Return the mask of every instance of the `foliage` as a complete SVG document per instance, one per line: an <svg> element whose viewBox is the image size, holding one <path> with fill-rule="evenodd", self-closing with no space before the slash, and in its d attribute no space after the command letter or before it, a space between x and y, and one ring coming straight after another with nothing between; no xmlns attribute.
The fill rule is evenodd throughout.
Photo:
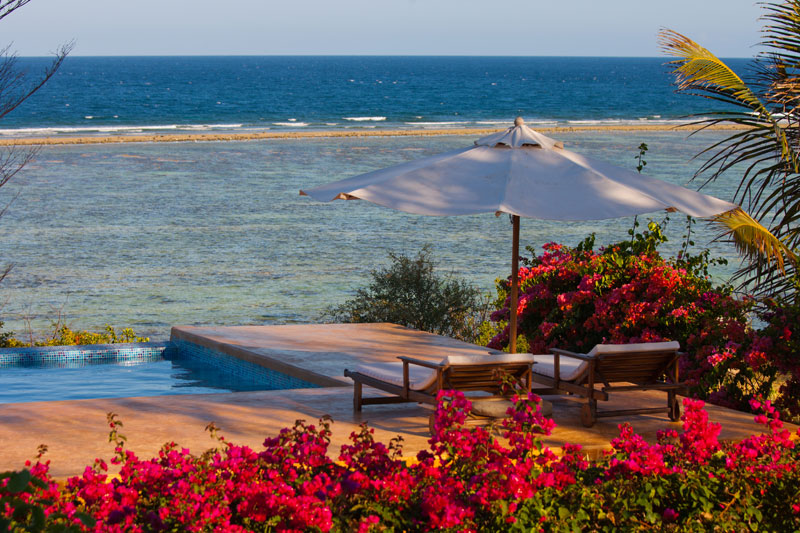
<svg viewBox="0 0 800 533"><path fill-rule="evenodd" d="M336 462L330 455L331 420L322 418L316 426L301 421L266 440L260 451L219 440L221 448L196 455L169 442L153 459L140 459L126 447L116 415L108 415L119 476L108 476L108 464L99 459L81 475L57 484L48 474L49 462L27 463L28 469L0 475L0 523L19 531L35 521L39 531L359 531L557 531L739 531L752 530L787 531L800 529L800 459L797 445L770 402L752 402L765 431L734 444L719 442L720 424L710 423L701 401L685 399L682 431L664 430L653 445L622 423L619 436L611 441L612 450L596 461L586 460L580 446L566 444L559 456L542 444L542 436L551 433L555 423L541 416L536 395L517 397L497 435L487 428L463 426L470 404L460 392L450 391L441 393L430 447L412 460L403 460L400 439L385 444L374 440L373 431L364 424L341 449Z"/></svg>
<svg viewBox="0 0 800 533"><path fill-rule="evenodd" d="M57 323L51 336L45 340L25 342L15 338L12 332L0 333L0 347L56 346L128 343L135 342L149 342L149 337L140 337L135 334L132 328L124 328L118 334L112 325L106 324L103 332L74 331L61 322ZM0 322L0 328L2 328L2 322Z"/></svg>
<svg viewBox="0 0 800 533"><path fill-rule="evenodd" d="M685 245L678 258L667 260L658 254L657 247L666 240L662 225L652 222L641 234L631 230L632 238L594 252L594 235L573 248L552 243L545 245L543 254L524 259L520 270L519 329L532 353L546 353L554 347L584 352L601 343L624 343L677 340L685 353L681 360L681 378L691 386L692 393L719 404L747 410L750 398L758 395L773 398L786 416L794 418L800 416L800 349L792 335L800 320L800 308L770 302L759 316L765 327L759 330L752 328L749 321L756 302L734 298L731 286L714 286L708 276L708 267L714 261L707 250L695 255L689 253L693 220L689 218ZM495 323L493 338L483 338L491 348L502 349L508 345L509 280L498 280L498 309L490 316Z"/></svg>
<svg viewBox="0 0 800 533"><path fill-rule="evenodd" d="M367 287L358 290L354 298L337 307L330 309L328 313L334 320L359 323L380 322L390 322L421 330L471 341L478 327L485 319L480 315L486 306L482 301L480 291L462 280L449 276L441 276L436 273L436 266L429 246L425 246L415 257L390 253L391 263L387 268L371 271L371 282Z"/></svg>
<svg viewBox="0 0 800 533"><path fill-rule="evenodd" d="M702 151L710 156L698 172L713 180L724 174L735 173L740 176L735 199L755 216L743 225L735 217L719 220L731 230L730 234L749 262L737 273L744 286L754 284L758 294L785 299L797 294L795 282L797 271L796 251L800 245L800 116L797 106L800 100L800 0L791 0L781 3L763 3L765 11L762 45L767 49L755 58L752 67L754 74L749 84L712 53L687 37L670 30L663 30L660 35L663 51L677 58L673 63L677 90L727 104L724 110L704 112L695 124L705 127L723 123L740 125L742 129ZM768 231L756 220L765 222L770 227ZM784 258L788 259L788 269L783 269Z"/></svg>

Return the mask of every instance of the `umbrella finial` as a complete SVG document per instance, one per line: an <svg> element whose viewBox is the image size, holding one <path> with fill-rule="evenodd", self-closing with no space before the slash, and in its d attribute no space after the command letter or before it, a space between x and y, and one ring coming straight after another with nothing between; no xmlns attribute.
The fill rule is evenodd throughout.
<svg viewBox="0 0 800 533"><path fill-rule="evenodd" d="M524 121L522 117L521 116L517 116L514 122L514 126L520 126L524 124Z"/></svg>

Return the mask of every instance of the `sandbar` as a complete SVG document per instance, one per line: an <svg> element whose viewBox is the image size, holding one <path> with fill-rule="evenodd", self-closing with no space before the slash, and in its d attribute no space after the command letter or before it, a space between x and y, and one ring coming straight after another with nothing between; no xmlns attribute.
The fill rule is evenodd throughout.
<svg viewBox="0 0 800 533"><path fill-rule="evenodd" d="M242 133L164 134L93 136L78 136L0 139L0 146L63 145L72 145L122 143L202 142L241 141L283 139L365 137L436 136L450 135L469 136L485 135L505 130L505 128L465 129L349 130L311 131L269 131ZM669 131L691 132L700 129L697 125L648 124L610 125L559 126L535 129L546 134L588 131L608 132ZM710 126L704 129L723 130L737 130L745 127L731 124Z"/></svg>

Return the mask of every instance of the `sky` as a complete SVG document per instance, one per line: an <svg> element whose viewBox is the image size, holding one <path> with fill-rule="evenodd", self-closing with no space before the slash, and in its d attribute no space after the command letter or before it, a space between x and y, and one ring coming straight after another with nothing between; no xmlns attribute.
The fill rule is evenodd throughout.
<svg viewBox="0 0 800 533"><path fill-rule="evenodd" d="M656 35L662 27L683 33L721 57L752 57L758 50L762 10L751 0L507 0L500 2L481 0L138 0L33 0L0 22L0 44L9 44L21 56L49 55L62 43L75 40L72 56L163 55L489 55L540 56L660 56Z"/></svg>

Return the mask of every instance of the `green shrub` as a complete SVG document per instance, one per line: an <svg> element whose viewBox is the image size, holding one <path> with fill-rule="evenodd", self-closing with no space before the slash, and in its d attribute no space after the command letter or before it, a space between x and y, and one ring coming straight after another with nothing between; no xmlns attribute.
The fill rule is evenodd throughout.
<svg viewBox="0 0 800 533"><path fill-rule="evenodd" d="M150 337L140 337L136 335L132 328L124 328L118 334L112 325L106 324L103 332L75 331L62 323L57 322L51 335L44 340L35 340L23 341L15 338L13 332L0 333L0 348L4 348L39 346L62 346L123 343L138 342L148 342ZM0 322L0 330L4 323Z"/></svg>
<svg viewBox="0 0 800 533"><path fill-rule="evenodd" d="M487 306L478 290L465 281L450 276L440 276L435 271L436 267L429 246L425 246L415 257L390 253L391 263L388 267L371 271L371 283L365 288L359 289L353 299L328 310L327 315L336 321L356 323L389 322L433 333L471 341L476 338L480 324L484 322L483 311Z"/></svg>

